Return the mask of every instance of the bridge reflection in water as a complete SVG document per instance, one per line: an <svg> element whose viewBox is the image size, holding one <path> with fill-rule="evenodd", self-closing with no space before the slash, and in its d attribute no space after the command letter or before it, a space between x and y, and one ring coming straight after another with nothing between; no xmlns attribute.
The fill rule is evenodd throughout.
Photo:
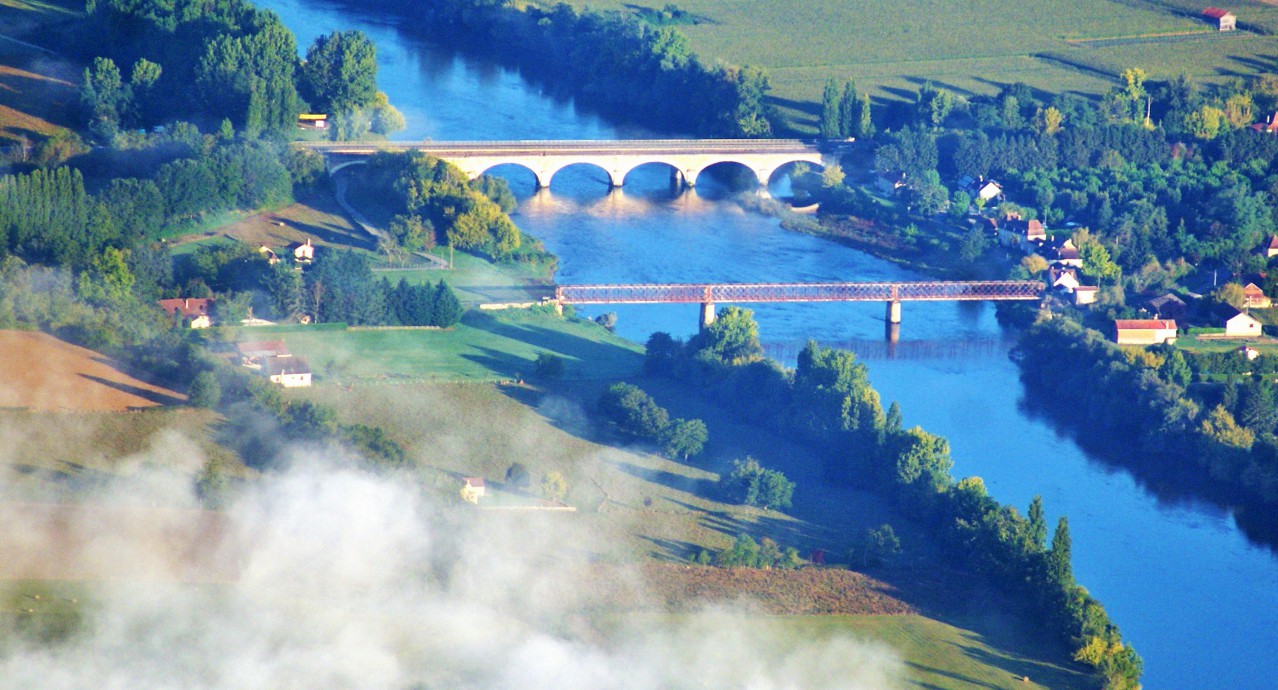
<svg viewBox="0 0 1278 690"><path fill-rule="evenodd" d="M1001 338L965 338L899 341L892 334L900 328L899 324L887 324L887 337L882 340L864 339L822 342L823 346L853 351L860 360L919 360L923 361L981 359L1002 355L1011 347L1011 341ZM792 367L806 344L795 342L771 343L765 342L763 345L765 356Z"/></svg>

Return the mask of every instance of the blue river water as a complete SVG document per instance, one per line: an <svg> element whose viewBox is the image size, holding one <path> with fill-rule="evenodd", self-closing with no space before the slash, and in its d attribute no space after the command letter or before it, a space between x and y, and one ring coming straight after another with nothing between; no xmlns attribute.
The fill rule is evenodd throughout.
<svg viewBox="0 0 1278 690"><path fill-rule="evenodd" d="M1160 495L1126 472L1093 458L1066 435L1025 409L1025 391L1007 354L1016 337L1000 329L990 304L906 303L898 344L887 346L882 304L799 304L755 305L762 340L771 356L790 362L807 339L853 349L871 367L871 379L885 401L900 401L906 421L950 438L957 476L981 475L993 497L1024 509L1035 494L1042 494L1050 522L1063 513L1070 517L1076 576L1104 605L1145 659L1145 686L1157 690L1181 688L1263 689L1278 687L1278 555L1248 541L1230 511L1201 500ZM530 172L502 168L521 200L514 220L560 258L560 283L923 279L903 268L824 240L782 230L775 219L744 210L710 179L691 193L672 195L666 170L642 168L629 175L623 189L610 191L603 171L577 166L557 175L550 189L535 193ZM590 139L646 136L644 132L617 128L563 100L549 97L514 71L451 53L397 30L397 21L317 0L265 0L258 3L279 13L305 47L319 34L358 27L378 43L381 87L406 116L408 127L397 139ZM641 342L658 329L686 338L698 328L695 305L616 307L619 334Z"/></svg>

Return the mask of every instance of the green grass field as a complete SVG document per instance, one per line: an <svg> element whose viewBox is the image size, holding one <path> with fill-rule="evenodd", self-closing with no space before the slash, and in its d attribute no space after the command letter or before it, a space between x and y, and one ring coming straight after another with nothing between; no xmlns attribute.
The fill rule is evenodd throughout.
<svg viewBox="0 0 1278 690"><path fill-rule="evenodd" d="M905 687L938 690L944 688L985 688L1007 690L1034 688L1093 688L1090 680L1077 671L1007 650L1000 639L991 639L965 629L921 616L848 616L743 618L733 624L741 631L775 638L778 652L844 638L881 645L897 658L904 668ZM687 618L680 615L644 615L611 618L602 623L605 631L615 627L641 625L668 626L686 624Z"/></svg>
<svg viewBox="0 0 1278 690"><path fill-rule="evenodd" d="M862 0L780 0L764 3L727 3L714 0L682 0L677 6L696 15L700 23L677 27L689 37L693 50L707 59L762 66L771 75L776 102L795 127L814 128L823 86L828 78L851 79L877 97L912 99L920 84L928 80L966 94L993 94L1004 84L1019 81L1046 92L1074 91L1096 94L1110 89L1118 72L1127 67L1142 67L1155 79L1185 73L1201 81L1216 82L1237 75L1249 75L1272 68L1278 48L1273 39L1248 32L1221 34L1195 16L1206 6L1186 0L1080 0L1076 2L981 0L959 6L940 0L904 0L887 4ZM1230 6L1242 26L1253 25L1264 31L1278 30L1278 8L1250 0ZM577 8L620 9L637 6L660 8L665 0L571 0ZM1138 42L1116 45L1087 45L1094 39L1125 39ZM1200 35L1185 41L1183 34Z"/></svg>
<svg viewBox="0 0 1278 690"><path fill-rule="evenodd" d="M448 330L382 329L334 331L297 328L284 337L291 351L308 359L320 381L346 383L357 381L490 381L514 379L532 374L535 357L546 351L564 358L567 379L605 379L634 375L641 367L642 347L613 335L593 323L518 310L491 313L471 309L457 326ZM243 329L237 339L255 339L269 332L256 329Z"/></svg>

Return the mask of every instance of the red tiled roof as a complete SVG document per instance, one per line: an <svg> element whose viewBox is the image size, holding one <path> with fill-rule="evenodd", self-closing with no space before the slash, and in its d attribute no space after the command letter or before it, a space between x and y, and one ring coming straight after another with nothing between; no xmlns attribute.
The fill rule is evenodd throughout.
<svg viewBox="0 0 1278 690"><path fill-rule="evenodd" d="M1212 7L1208 7L1202 11L1202 15L1208 17L1215 19L1219 19L1231 14L1231 13L1224 9Z"/></svg>
<svg viewBox="0 0 1278 690"><path fill-rule="evenodd" d="M485 486L484 479L482 478L477 478L469 477L464 479L465 486L476 488L481 488Z"/></svg>
<svg viewBox="0 0 1278 690"><path fill-rule="evenodd" d="M271 341L246 341L237 343L237 348L240 353L245 356L285 356L289 354L286 344L283 340L275 340Z"/></svg>
<svg viewBox="0 0 1278 690"><path fill-rule="evenodd" d="M1164 319L1137 319L1133 320L1115 320L1115 326L1117 330L1176 330L1176 324L1174 320Z"/></svg>
<svg viewBox="0 0 1278 690"><path fill-rule="evenodd" d="M179 313L184 317L193 317L209 314L210 308L215 300L211 298L175 298L158 300L158 305L167 313L171 315Z"/></svg>

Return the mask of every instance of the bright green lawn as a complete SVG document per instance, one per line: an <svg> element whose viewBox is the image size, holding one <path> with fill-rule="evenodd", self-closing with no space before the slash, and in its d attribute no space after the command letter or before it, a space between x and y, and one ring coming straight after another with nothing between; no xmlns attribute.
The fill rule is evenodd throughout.
<svg viewBox="0 0 1278 690"><path fill-rule="evenodd" d="M908 616L787 616L763 618L743 618L733 624L738 630L749 629L775 639L778 652L837 638L849 638L887 647L903 667L905 682L895 687L924 688L931 690L980 688L1001 689L1051 688L1057 690L1095 687L1092 679L1074 670L1011 652L997 641L934 619ZM678 624L686 619L679 615L637 615L606 621L603 626L642 623L657 625Z"/></svg>
<svg viewBox="0 0 1278 690"><path fill-rule="evenodd" d="M534 268L525 264L494 264L481 257L464 252L453 252L451 256L453 264L452 271L429 268L403 269L376 269L375 274L395 282L404 279L411 283L446 281L464 303L471 304L481 303L536 302L547 296L553 296L550 279ZM433 252L445 260L450 258L450 252L445 248Z"/></svg>
<svg viewBox="0 0 1278 690"><path fill-rule="evenodd" d="M451 381L512 379L532 374L534 361L542 351L557 354L565 360L567 379L615 378L635 374L642 364L641 347L613 335L593 323L520 310L493 312L469 311L458 326L445 330L376 330L316 331L299 327L284 337L291 351L308 359L320 381L350 382L376 380L397 381L420 380ZM238 339L256 338L265 331L251 329L242 331Z"/></svg>
<svg viewBox="0 0 1278 690"><path fill-rule="evenodd" d="M1243 345L1247 345L1265 354L1278 354L1278 340L1271 338L1233 338L1229 339L1213 338L1205 338L1189 335L1177 335L1176 345L1179 349L1196 352L1221 352L1235 350Z"/></svg>

